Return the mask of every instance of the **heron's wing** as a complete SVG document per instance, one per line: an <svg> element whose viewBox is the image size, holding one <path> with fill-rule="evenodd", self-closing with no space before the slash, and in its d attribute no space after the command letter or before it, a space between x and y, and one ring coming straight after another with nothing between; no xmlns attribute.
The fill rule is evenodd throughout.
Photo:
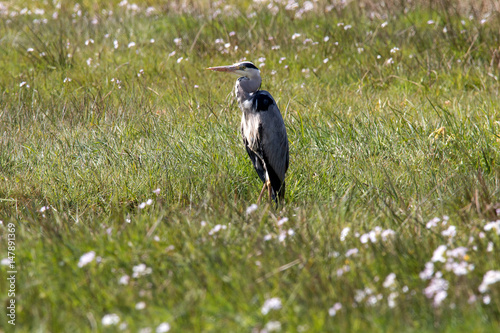
<svg viewBox="0 0 500 333"><path fill-rule="evenodd" d="M259 145L262 152L262 158L274 192L279 197L283 199L285 187L284 181L289 162L289 150L286 130L282 116L277 105L271 95L265 91L260 91L254 94L253 104L256 111L260 113L261 122L259 128Z"/></svg>
<svg viewBox="0 0 500 333"><path fill-rule="evenodd" d="M282 181L278 175L271 164L269 159L265 152L263 152L263 158L268 176L271 183L271 185L273 192L273 199L276 200L276 194L278 194L278 196L281 200L284 196L285 189L285 185L284 178Z"/></svg>

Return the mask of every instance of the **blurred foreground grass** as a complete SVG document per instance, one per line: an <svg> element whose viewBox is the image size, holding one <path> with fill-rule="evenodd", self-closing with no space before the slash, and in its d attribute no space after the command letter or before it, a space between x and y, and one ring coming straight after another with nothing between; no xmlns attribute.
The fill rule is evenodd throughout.
<svg viewBox="0 0 500 333"><path fill-rule="evenodd" d="M328 2L198 2L150 2L146 5L123 2L82 1L59 4L2 1L0 33L0 180L1 258L7 258L6 224L16 225L17 326L18 331L167 331L281 331L292 332L351 331L408 332L447 331L494 332L499 328L500 285L485 278L488 271L499 271L499 176L500 124L499 103L500 21L493 2L447 2L402 4L389 1L378 5L367 2L333 5ZM287 126L291 150L291 163L287 178L286 206L278 212L264 205L253 211L247 209L256 199L261 187L243 148L239 132L239 112L231 94L235 79L207 72L205 67L232 63L242 59L253 61L262 71L264 87L277 99ZM7 281L0 279L0 297L7 305ZM7 316L0 316L3 329L11 331Z"/></svg>

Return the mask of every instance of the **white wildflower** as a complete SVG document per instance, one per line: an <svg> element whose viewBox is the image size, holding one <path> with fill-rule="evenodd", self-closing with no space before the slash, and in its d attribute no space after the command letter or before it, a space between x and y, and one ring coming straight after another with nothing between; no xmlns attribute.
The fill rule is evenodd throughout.
<svg viewBox="0 0 500 333"><path fill-rule="evenodd" d="M142 301L140 302L139 302L135 305L135 309L138 310L142 310L146 307L146 303Z"/></svg>
<svg viewBox="0 0 500 333"><path fill-rule="evenodd" d="M442 302L447 296L447 291L443 290L441 290L436 293L434 297L434 306L439 306Z"/></svg>
<svg viewBox="0 0 500 333"><path fill-rule="evenodd" d="M277 225L280 226L281 226L289 220L287 217L285 217L283 218L279 220L278 219Z"/></svg>
<svg viewBox="0 0 500 333"><path fill-rule="evenodd" d="M493 242L488 242L487 248L486 251L488 252L492 252L494 247L494 246Z"/></svg>
<svg viewBox="0 0 500 333"><path fill-rule="evenodd" d="M490 270L492 271L488 271L483 277L483 280L481 284L478 289L481 293L485 293L489 288L490 285L496 283L500 281L500 271L496 271Z"/></svg>
<svg viewBox="0 0 500 333"><path fill-rule="evenodd" d="M354 298L357 303L361 303L361 302L367 295L367 293L363 290L356 290L355 293Z"/></svg>
<svg viewBox="0 0 500 333"><path fill-rule="evenodd" d="M341 242L344 242L346 238L350 231L350 228L349 227L345 227L341 232L340 238Z"/></svg>
<svg viewBox="0 0 500 333"><path fill-rule="evenodd" d="M423 280L427 280L431 278L433 276L434 270L434 266L433 262L427 262L425 265L425 270L419 273L419 277Z"/></svg>
<svg viewBox="0 0 500 333"><path fill-rule="evenodd" d="M381 235L382 239L383 242L387 241L390 237L394 237L396 234L396 232L391 229L387 229L383 231L382 231Z"/></svg>
<svg viewBox="0 0 500 333"><path fill-rule="evenodd" d="M424 289L424 293L427 298L434 298L434 306L439 306L442 302L447 296L447 291L450 284L445 279L441 278L441 274L437 274L431 281L429 286Z"/></svg>
<svg viewBox="0 0 500 333"><path fill-rule="evenodd" d="M436 217L432 219L428 222L427 221L426 228L429 229L430 229L437 226L438 222L442 221L441 220L440 218Z"/></svg>
<svg viewBox="0 0 500 333"><path fill-rule="evenodd" d="M468 248L464 247L457 247L457 248L450 250L446 251L446 254L448 257L455 258L463 259L465 257L468 250Z"/></svg>
<svg viewBox="0 0 500 333"><path fill-rule="evenodd" d="M122 285L128 285L130 278L131 277L127 275L123 275L119 280L119 284Z"/></svg>
<svg viewBox="0 0 500 333"><path fill-rule="evenodd" d="M288 1L286 6L285 9L289 11L294 10L298 7L299 7L299 4L295 1Z"/></svg>
<svg viewBox="0 0 500 333"><path fill-rule="evenodd" d="M329 316L333 317L334 315L335 317L336 313L342 309L342 304L337 302L328 310Z"/></svg>
<svg viewBox="0 0 500 333"><path fill-rule="evenodd" d="M50 209L50 206L42 206L39 211L40 212L42 213Z"/></svg>
<svg viewBox="0 0 500 333"><path fill-rule="evenodd" d="M360 241L362 244L366 244L368 242L369 238L369 234L363 234L362 236L361 234Z"/></svg>
<svg viewBox="0 0 500 333"><path fill-rule="evenodd" d="M248 215L252 213L257 210L258 206L257 204L251 204L246 210L246 215Z"/></svg>
<svg viewBox="0 0 500 333"><path fill-rule="evenodd" d="M500 220L498 220L494 222L491 222L485 225L484 228L485 231L495 230L498 236L499 234L500 236Z"/></svg>
<svg viewBox="0 0 500 333"><path fill-rule="evenodd" d="M314 9L314 5L313 2L309 1L305 1L303 5L303 9L305 12L310 11Z"/></svg>
<svg viewBox="0 0 500 333"><path fill-rule="evenodd" d="M431 260L432 262L436 262L439 261L444 263L445 261L445 259L443 255L445 254L447 248L448 247L444 245L440 245L434 252Z"/></svg>
<svg viewBox="0 0 500 333"><path fill-rule="evenodd" d="M165 333L169 331L170 331L170 325L168 323L164 322L165 323L161 323L156 329L156 333Z"/></svg>
<svg viewBox="0 0 500 333"><path fill-rule="evenodd" d="M370 295L372 296L369 296L367 300L367 304L370 306L374 306L379 301L379 297L375 295Z"/></svg>
<svg viewBox="0 0 500 333"><path fill-rule="evenodd" d="M120 321L120 317L116 314L112 313L114 314L107 314L104 316L103 317L101 321L104 327L105 326L115 325L118 324Z"/></svg>
<svg viewBox="0 0 500 333"><path fill-rule="evenodd" d="M147 275L152 273L152 268L146 266L146 265L142 263L133 267L133 272L132 276L133 278L137 278L141 276Z"/></svg>
<svg viewBox="0 0 500 333"><path fill-rule="evenodd" d="M220 230L224 230L227 229L227 226L225 225L218 224L216 225L209 231L209 235L212 235L219 232Z"/></svg>
<svg viewBox="0 0 500 333"><path fill-rule="evenodd" d="M396 305L395 299L400 295L396 292L391 292L388 297L387 300L389 308L394 308Z"/></svg>
<svg viewBox="0 0 500 333"><path fill-rule="evenodd" d="M356 248L351 248L353 249L349 249L346 253L345 256L348 257L355 255L360 251Z"/></svg>
<svg viewBox="0 0 500 333"><path fill-rule="evenodd" d="M452 225L450 225L449 228L441 232L441 233L443 236L453 238L456 234L456 227Z"/></svg>
<svg viewBox="0 0 500 333"><path fill-rule="evenodd" d="M266 315L272 310L277 310L281 309L282 305L281 299L276 297L268 299L264 302L264 303L261 309L261 313L264 315Z"/></svg>
<svg viewBox="0 0 500 333"><path fill-rule="evenodd" d="M470 264L464 261L459 262L455 262L452 258L449 258L446 263L444 267L447 271L453 271L454 274L458 276L465 275L470 271L474 270L474 265Z"/></svg>
<svg viewBox="0 0 500 333"><path fill-rule="evenodd" d="M281 323L278 321L271 321L267 323L264 328L266 332L280 331L281 329Z"/></svg>
<svg viewBox="0 0 500 333"><path fill-rule="evenodd" d="M396 279L396 274L394 273L390 273L386 278L383 284L383 287L386 288L394 287Z"/></svg>
<svg viewBox="0 0 500 333"><path fill-rule="evenodd" d="M5 258L0 261L0 265L5 266L9 265L13 262L10 259L6 258Z"/></svg>
<svg viewBox="0 0 500 333"><path fill-rule="evenodd" d="M96 254L93 250L82 255L79 260L78 265L80 268L88 264L94 260Z"/></svg>

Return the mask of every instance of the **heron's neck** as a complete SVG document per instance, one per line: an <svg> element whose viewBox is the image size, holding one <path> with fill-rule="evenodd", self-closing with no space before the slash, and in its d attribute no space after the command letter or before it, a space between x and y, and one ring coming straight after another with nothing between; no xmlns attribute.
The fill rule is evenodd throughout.
<svg viewBox="0 0 500 333"><path fill-rule="evenodd" d="M235 89L237 98L240 103L246 100L255 92L260 88L261 82L261 77L259 76L258 76L250 78L246 77L241 77L237 80Z"/></svg>

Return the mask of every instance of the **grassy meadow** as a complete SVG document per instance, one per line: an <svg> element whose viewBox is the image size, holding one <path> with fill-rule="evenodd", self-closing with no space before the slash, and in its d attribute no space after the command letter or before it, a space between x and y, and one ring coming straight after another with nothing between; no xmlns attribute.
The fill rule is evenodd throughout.
<svg viewBox="0 0 500 333"><path fill-rule="evenodd" d="M500 13L496 1L257 1L114 1L84 0L80 1L1 1L0 6L0 287L0 331L47 332L497 332L500 326L500 137ZM232 93L236 77L207 71L208 66L227 65L245 59L260 67L264 88L274 96L285 120L290 146L290 167L287 174L285 204L277 209L265 203L254 207L262 185L249 160L240 135L240 111ZM16 325L8 324L8 226L15 225Z"/></svg>

